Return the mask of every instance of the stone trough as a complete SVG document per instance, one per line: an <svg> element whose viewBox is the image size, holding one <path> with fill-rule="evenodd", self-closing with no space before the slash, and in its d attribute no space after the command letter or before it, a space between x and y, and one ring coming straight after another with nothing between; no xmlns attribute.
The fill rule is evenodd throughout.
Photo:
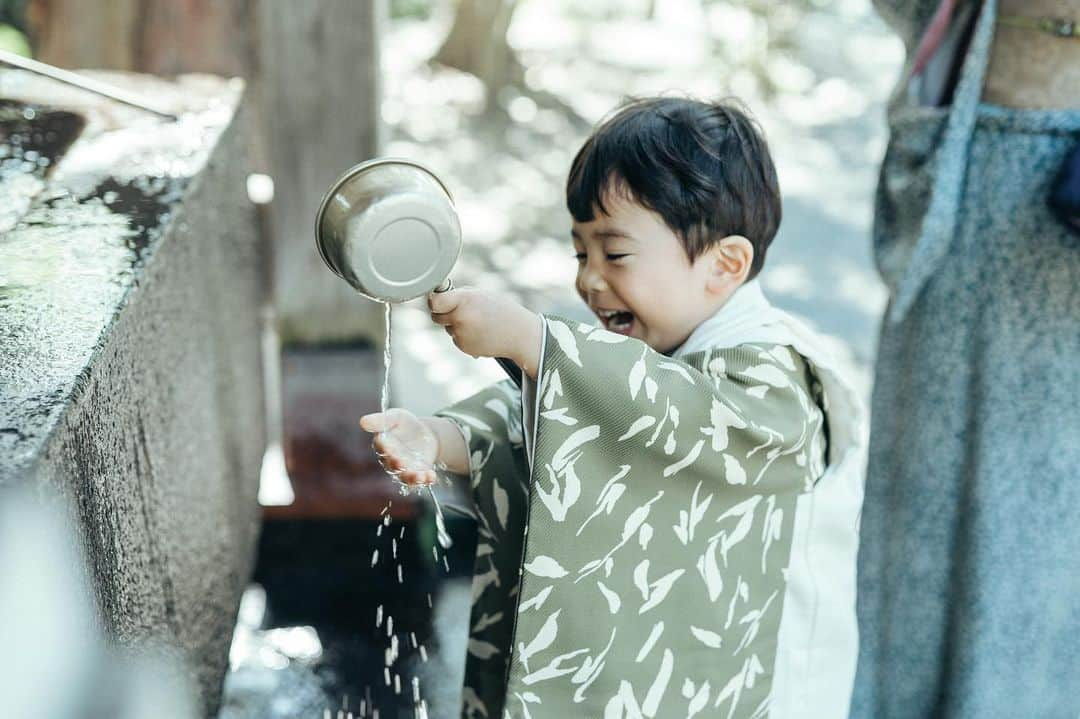
<svg viewBox="0 0 1080 719"><path fill-rule="evenodd" d="M164 645L183 658L198 688L204 716L216 714L239 597L252 571L259 528L258 479L266 438L259 316L266 297L266 258L257 238L247 196L242 84L207 76L183 76L174 81L115 74L100 76L177 111L173 122L22 72L0 70L0 258L0 487L26 487L59 495L87 562L103 631L120 646Z"/></svg>

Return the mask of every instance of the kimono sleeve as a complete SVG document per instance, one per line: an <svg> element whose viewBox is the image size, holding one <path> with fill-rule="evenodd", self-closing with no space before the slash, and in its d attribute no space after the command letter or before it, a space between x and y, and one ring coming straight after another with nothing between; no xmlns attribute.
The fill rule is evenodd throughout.
<svg viewBox="0 0 1080 719"><path fill-rule="evenodd" d="M499 716L498 708L504 692L513 616L506 608L513 606L517 594L527 498L528 469L522 435L520 391L510 381L503 381L436 413L457 425L467 443L470 469L468 479L478 524L477 548L473 570L472 605L463 699L466 716Z"/></svg>

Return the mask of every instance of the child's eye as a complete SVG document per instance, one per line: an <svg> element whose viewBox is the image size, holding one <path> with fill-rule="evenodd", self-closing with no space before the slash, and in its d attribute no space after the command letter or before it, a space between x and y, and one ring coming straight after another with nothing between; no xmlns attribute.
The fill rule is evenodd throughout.
<svg viewBox="0 0 1080 719"><path fill-rule="evenodd" d="M629 256L630 253L626 253L616 254L610 253L605 256L610 261L616 261L622 258Z"/></svg>
<svg viewBox="0 0 1080 719"><path fill-rule="evenodd" d="M587 257L586 253L580 252L574 255L574 256L578 262L582 262L585 261Z"/></svg>

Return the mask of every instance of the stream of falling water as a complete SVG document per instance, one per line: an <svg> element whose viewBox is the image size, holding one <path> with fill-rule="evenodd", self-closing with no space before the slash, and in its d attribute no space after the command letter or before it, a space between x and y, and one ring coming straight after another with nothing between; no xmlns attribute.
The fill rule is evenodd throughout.
<svg viewBox="0 0 1080 719"><path fill-rule="evenodd" d="M384 667L383 678L387 687L392 686L395 694L401 694L401 678L399 674L391 671L399 656L399 640L393 628L393 616L380 604L376 611L375 626L381 628L385 620L388 645L384 652ZM392 315L391 302L384 304L385 339L384 350L384 373L380 399L380 410L384 415L390 407L390 377L392 361ZM426 489L435 509L437 544L443 549L442 564L446 572L450 571L446 553L452 543L446 527L442 508L430 484ZM428 704L421 696L419 677L412 676L411 681L414 717L418 719L428 719ZM397 583L402 584L404 580L402 567L398 558L398 539L404 539L405 528L403 525L398 538L391 539L391 557L396 563ZM392 522L391 511L392 501L381 511L376 536L381 537L384 529L389 529ZM366 701L361 701L359 716L377 718L379 714L368 695ZM408 635L412 647L418 650L422 662L428 662L427 650L423 643L418 643L415 633L410 631ZM400 480L394 473L390 473L403 495L410 495L411 487ZM387 553L374 549L371 561L371 568L387 557ZM446 467L436 460L435 469L437 482ZM439 558L437 546L433 546L432 551L437 563ZM428 593L427 602L429 609L433 608L432 596ZM348 719L352 718L352 712L348 712Z"/></svg>
<svg viewBox="0 0 1080 719"><path fill-rule="evenodd" d="M384 377L381 392L381 401L380 405L382 413L386 413L389 407L389 393L390 377L392 358L392 333L391 310L391 303L385 301L384 306L384 322L385 332L384 355Z"/></svg>

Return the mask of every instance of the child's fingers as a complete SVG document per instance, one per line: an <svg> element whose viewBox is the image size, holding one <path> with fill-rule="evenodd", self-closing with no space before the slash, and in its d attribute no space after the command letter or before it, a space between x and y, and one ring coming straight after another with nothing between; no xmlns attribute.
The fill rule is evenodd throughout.
<svg viewBox="0 0 1080 719"><path fill-rule="evenodd" d="M370 413L359 418L359 426L366 431L374 433L382 431L385 423L385 415L382 413Z"/></svg>
<svg viewBox="0 0 1080 719"><path fill-rule="evenodd" d="M428 303L429 309L433 315L438 314L443 314L451 312L457 307L461 299L460 290L450 290L442 292L432 292L428 294Z"/></svg>
<svg viewBox="0 0 1080 719"><path fill-rule="evenodd" d="M412 486L427 486L435 483L435 473L430 470L406 470L398 473L397 478L403 482Z"/></svg>
<svg viewBox="0 0 1080 719"><path fill-rule="evenodd" d="M391 430L398 426L400 422L392 418L389 412L385 413L378 412L368 414L361 417L359 421L361 428L368 432L375 433Z"/></svg>

